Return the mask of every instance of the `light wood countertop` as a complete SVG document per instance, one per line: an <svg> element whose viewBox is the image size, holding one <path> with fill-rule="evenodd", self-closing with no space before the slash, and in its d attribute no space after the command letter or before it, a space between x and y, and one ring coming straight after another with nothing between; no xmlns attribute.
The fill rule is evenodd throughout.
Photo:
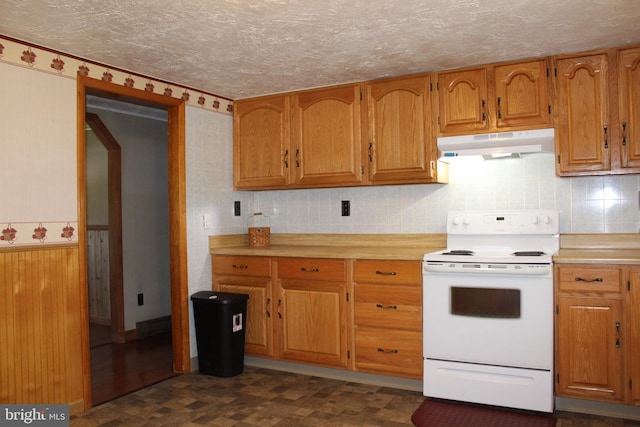
<svg viewBox="0 0 640 427"><path fill-rule="evenodd" d="M640 234L624 234L611 233L607 234L568 234L560 236L560 250L553 258L554 263L561 264L640 264Z"/></svg>
<svg viewBox="0 0 640 427"><path fill-rule="evenodd" d="M422 260L425 253L446 249L446 234L286 234L282 234L270 234L270 246L260 247L249 247L247 235L235 235L209 236L210 254L215 255L242 255L284 257L308 257L354 259L418 260Z"/></svg>
<svg viewBox="0 0 640 427"><path fill-rule="evenodd" d="M215 255L242 255L284 257L303 257L361 259L422 260L425 253L446 249L446 234L271 234L271 245L263 247L249 247L247 234L209 236L210 254ZM560 250L552 257L555 264L640 264L640 234L622 233L601 234L564 234L560 236Z"/></svg>

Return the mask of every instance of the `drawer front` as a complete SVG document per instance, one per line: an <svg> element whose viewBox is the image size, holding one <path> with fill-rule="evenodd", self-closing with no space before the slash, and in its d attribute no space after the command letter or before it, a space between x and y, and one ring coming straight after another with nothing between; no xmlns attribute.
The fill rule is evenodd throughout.
<svg viewBox="0 0 640 427"><path fill-rule="evenodd" d="M320 281L347 282L347 274L346 261L337 259L290 258L283 258L278 261L278 277L284 279L290 279L316 281Z"/></svg>
<svg viewBox="0 0 640 427"><path fill-rule="evenodd" d="M422 288L418 287L398 285L391 286L387 285L364 284L356 284L354 288L354 302L355 324L359 326L386 327L394 329L422 331Z"/></svg>
<svg viewBox="0 0 640 427"><path fill-rule="evenodd" d="M621 269L617 267L587 266L583 265L579 266L559 266L557 270L558 276L558 285L560 291L582 291L587 292L591 291L598 292L621 292L622 281L621 278Z"/></svg>
<svg viewBox="0 0 640 427"><path fill-rule="evenodd" d="M422 342L422 334L418 332L401 331L372 328L356 328L355 337L355 364L358 371L399 375L411 378L421 378L423 365Z"/></svg>
<svg viewBox="0 0 640 427"><path fill-rule="evenodd" d="M260 277L271 277L271 259L267 257L239 256L215 255L212 258L212 270L214 274L221 275L251 276Z"/></svg>
<svg viewBox="0 0 640 427"><path fill-rule="evenodd" d="M421 261L396 261L374 260L357 260L354 264L354 279L356 283L380 283L391 284L396 283L421 285L422 281Z"/></svg>

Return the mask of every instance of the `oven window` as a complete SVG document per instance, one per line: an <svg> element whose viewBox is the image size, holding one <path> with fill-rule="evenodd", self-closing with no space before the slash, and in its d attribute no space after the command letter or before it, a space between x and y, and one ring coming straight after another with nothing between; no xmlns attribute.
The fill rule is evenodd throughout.
<svg viewBox="0 0 640 427"><path fill-rule="evenodd" d="M469 288L463 287L451 287L451 314L465 316L495 318L519 318L521 310L520 295L520 290L516 289Z"/></svg>

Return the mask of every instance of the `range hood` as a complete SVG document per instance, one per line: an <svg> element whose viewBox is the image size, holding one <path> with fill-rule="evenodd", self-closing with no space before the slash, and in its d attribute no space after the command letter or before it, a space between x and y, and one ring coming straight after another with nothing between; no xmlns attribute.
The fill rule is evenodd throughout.
<svg viewBox="0 0 640 427"><path fill-rule="evenodd" d="M497 133L454 136L437 138L437 147L441 154L440 160L445 162L458 156L481 155L486 159L508 157L519 157L523 154L538 153L554 153L554 128L544 129Z"/></svg>

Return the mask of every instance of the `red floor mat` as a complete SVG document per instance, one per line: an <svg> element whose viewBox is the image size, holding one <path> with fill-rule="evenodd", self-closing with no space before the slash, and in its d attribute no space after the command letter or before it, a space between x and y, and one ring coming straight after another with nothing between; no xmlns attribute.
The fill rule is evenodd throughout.
<svg viewBox="0 0 640 427"><path fill-rule="evenodd" d="M551 415L524 412L520 411L505 410L471 404L455 403L430 399L426 399L413 414L411 419L415 426L420 427L555 427L556 419Z"/></svg>

